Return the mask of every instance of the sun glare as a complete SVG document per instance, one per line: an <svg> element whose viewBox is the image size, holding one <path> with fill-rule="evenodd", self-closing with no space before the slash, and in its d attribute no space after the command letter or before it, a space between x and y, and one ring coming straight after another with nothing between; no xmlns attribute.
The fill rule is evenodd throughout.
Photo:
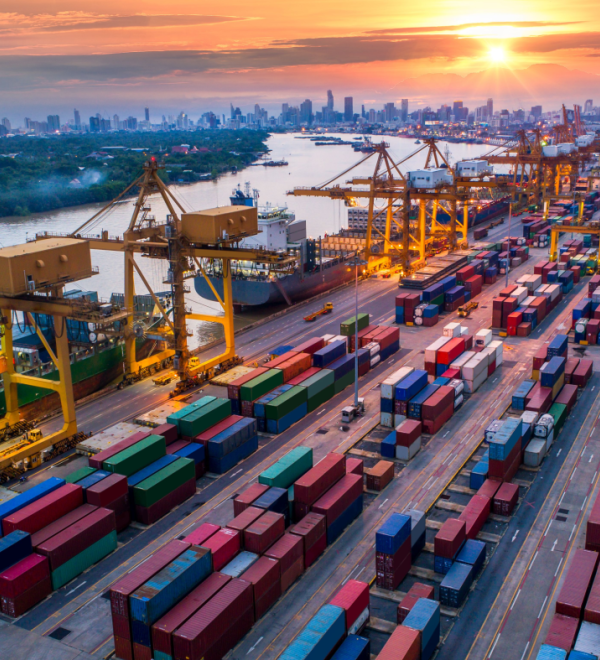
<svg viewBox="0 0 600 660"><path fill-rule="evenodd" d="M489 49L488 54L490 61L497 64L505 62L507 57L506 52L503 47L493 47Z"/></svg>

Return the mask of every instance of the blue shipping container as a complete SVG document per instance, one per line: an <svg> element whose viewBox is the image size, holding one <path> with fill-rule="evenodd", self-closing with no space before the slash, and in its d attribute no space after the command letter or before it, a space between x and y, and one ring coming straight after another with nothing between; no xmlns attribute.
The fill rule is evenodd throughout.
<svg viewBox="0 0 600 660"><path fill-rule="evenodd" d="M0 541L0 573L32 553L32 547L30 534L21 530L16 530L3 537Z"/></svg>
<svg viewBox="0 0 600 660"><path fill-rule="evenodd" d="M346 354L329 365L328 368L334 372L334 379L338 380L348 373L354 369L355 363L355 357L354 353L350 354Z"/></svg>
<svg viewBox="0 0 600 660"><path fill-rule="evenodd" d="M440 629L440 604L432 599L420 598L415 604L403 622L404 626L421 632L421 647L422 651L428 646L431 639L436 639L436 646L439 641ZM422 660L429 660L421 653Z"/></svg>
<svg viewBox="0 0 600 660"><path fill-rule="evenodd" d="M358 362L360 366L366 362L370 362L370 351L364 348L358 350Z"/></svg>
<svg viewBox="0 0 600 660"><path fill-rule="evenodd" d="M52 477L36 485L24 492L0 505L0 521L35 501L59 488L65 484L65 480L57 477ZM1 522L0 524L0 536L2 536Z"/></svg>
<svg viewBox="0 0 600 660"><path fill-rule="evenodd" d="M77 485L81 486L84 490L103 480L103 479L107 477L112 473L102 470L98 470L77 482Z"/></svg>
<svg viewBox="0 0 600 660"><path fill-rule="evenodd" d="M412 398L427 385L428 375L426 371L422 370L415 370L400 382L396 385L395 398L397 400L407 401Z"/></svg>
<svg viewBox="0 0 600 660"><path fill-rule="evenodd" d="M178 457L174 455L166 455L127 478L129 488L137 485L160 470L166 467L178 459Z"/></svg>
<svg viewBox="0 0 600 660"><path fill-rule="evenodd" d="M288 509L288 490L283 488L275 487L271 487L252 503L252 506L279 513L285 513Z"/></svg>
<svg viewBox="0 0 600 660"><path fill-rule="evenodd" d="M395 310L395 323L398 324L403 324L405 319L404 314L404 308L402 307L396 307Z"/></svg>
<svg viewBox="0 0 600 660"><path fill-rule="evenodd" d="M431 384L435 385L440 386L446 385L450 382L450 378L440 376L436 378L436 380Z"/></svg>
<svg viewBox="0 0 600 660"><path fill-rule="evenodd" d="M448 558L434 555L434 573L447 574L454 562L453 558Z"/></svg>
<svg viewBox="0 0 600 660"><path fill-rule="evenodd" d="M445 292L445 303L453 303L464 295L465 291L465 286L456 286Z"/></svg>
<svg viewBox="0 0 600 660"><path fill-rule="evenodd" d="M439 314L439 306L435 304L430 304L425 307L423 311L423 317L426 318L432 318Z"/></svg>
<svg viewBox="0 0 600 660"><path fill-rule="evenodd" d="M384 349L380 351L380 358L382 362L386 360L389 357L394 354L398 351L400 347L399 340L397 340Z"/></svg>
<svg viewBox="0 0 600 660"><path fill-rule="evenodd" d="M428 398L432 396L439 388L439 385L429 384L420 391L415 397L411 398L408 404L408 418L419 419L421 418L421 410L422 404L426 402ZM446 365L436 365L443 367L442 373L447 369Z"/></svg>
<svg viewBox="0 0 600 660"><path fill-rule="evenodd" d="M519 418L510 418L505 421L500 429L489 443L489 453L490 459L503 461L508 457L511 451L517 443L521 436L522 422Z"/></svg>
<svg viewBox="0 0 600 660"><path fill-rule="evenodd" d="M473 578L473 567L469 565L455 562L444 578L439 589L440 604L451 607L458 608L462 605L468 594Z"/></svg>
<svg viewBox="0 0 600 660"><path fill-rule="evenodd" d="M257 424L255 419L247 417L235 423L208 441L208 449L209 457L223 457L230 453L237 447L243 444L249 439L256 435L257 431Z"/></svg>
<svg viewBox="0 0 600 660"><path fill-rule="evenodd" d="M411 537L411 529L412 525L410 516L405 514L397 513L392 513L376 532L376 552L380 552L386 554L391 555L395 554L407 538Z"/></svg>
<svg viewBox="0 0 600 660"><path fill-rule="evenodd" d="M547 362L543 364L540 370L540 374L541 386L552 388L560 378L561 375L564 374L566 359L563 357L554 356Z"/></svg>
<svg viewBox="0 0 600 660"><path fill-rule="evenodd" d="M257 561L259 557L257 554L246 551L242 551L223 568L219 572L237 578Z"/></svg>
<svg viewBox="0 0 600 660"><path fill-rule="evenodd" d="M568 660L597 660L597 656L585 652L579 651L574 650L568 655Z"/></svg>
<svg viewBox="0 0 600 660"><path fill-rule="evenodd" d="M358 498L327 527L327 544L330 545L337 540L347 526L351 524L362 512L363 508L363 495L361 494Z"/></svg>
<svg viewBox="0 0 600 660"><path fill-rule="evenodd" d="M370 640L361 636L350 634L346 638L333 656L331 660L370 660Z"/></svg>
<svg viewBox="0 0 600 660"><path fill-rule="evenodd" d="M313 366L324 368L339 358L346 354L347 346L345 341L338 340L313 353Z"/></svg>
<svg viewBox="0 0 600 660"><path fill-rule="evenodd" d="M174 456L184 457L193 460L196 465L202 463L205 459L205 448L203 444L194 443L190 443L175 452Z"/></svg>
<svg viewBox="0 0 600 660"><path fill-rule="evenodd" d="M294 410L289 412L278 420L271 419L267 419L267 432L275 434L282 433L305 416L307 413L307 402L304 402Z"/></svg>
<svg viewBox="0 0 600 660"><path fill-rule="evenodd" d="M291 386L293 385L285 384L276 388L264 396L256 400L253 407L253 415L257 418L262 418L266 417L265 409L265 405L278 397L293 387Z"/></svg>
<svg viewBox="0 0 600 660"><path fill-rule="evenodd" d="M525 400L530 391L535 385L535 381L531 380L525 380L518 386L514 393L512 397L512 407L517 410L525 410Z"/></svg>
<svg viewBox="0 0 600 660"><path fill-rule="evenodd" d="M394 401L391 399L380 398L380 412L393 413L394 411Z"/></svg>
<svg viewBox="0 0 600 660"><path fill-rule="evenodd" d="M155 622L209 575L212 570L212 557L211 552L204 549L195 549L189 548L149 580L131 595L129 600L131 619L150 625Z"/></svg>
<svg viewBox="0 0 600 660"><path fill-rule="evenodd" d="M441 284L443 285L443 291L445 292L451 289L456 286L456 284L457 280L455 275L451 275L446 277L441 280Z"/></svg>
<svg viewBox="0 0 600 660"><path fill-rule="evenodd" d="M442 281L435 284L423 290L422 297L423 302L427 302L428 303L444 293L445 289Z"/></svg>
<svg viewBox="0 0 600 660"><path fill-rule="evenodd" d="M556 356L562 356L566 355L568 344L568 336L563 334L559 334L550 341L547 351L547 356L550 360L550 358Z"/></svg>
<svg viewBox="0 0 600 660"><path fill-rule="evenodd" d="M393 431L381 441L380 448L380 452L383 457L395 458L396 437L396 433L397 432Z"/></svg>
<svg viewBox="0 0 600 660"><path fill-rule="evenodd" d="M566 660L567 656L567 651L560 648L545 644L543 644L540 648L536 657L536 660Z"/></svg>
<svg viewBox="0 0 600 660"><path fill-rule="evenodd" d="M474 574L477 574L482 567L486 556L486 545L484 542L473 539L467 539L460 550L456 557L456 561L473 566Z"/></svg>
<svg viewBox="0 0 600 660"><path fill-rule="evenodd" d="M253 437L247 440L241 445L237 447L231 452L225 456L221 457L211 455L209 450L209 471L216 474L223 474L235 466L242 460L258 450L258 436L254 435Z"/></svg>

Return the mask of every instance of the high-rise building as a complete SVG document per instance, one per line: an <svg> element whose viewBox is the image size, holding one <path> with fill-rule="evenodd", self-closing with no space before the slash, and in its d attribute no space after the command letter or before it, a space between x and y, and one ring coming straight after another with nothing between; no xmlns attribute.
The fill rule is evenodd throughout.
<svg viewBox="0 0 600 660"><path fill-rule="evenodd" d="M490 121L493 116L493 100L492 98L488 98L487 103L487 116Z"/></svg>
<svg viewBox="0 0 600 660"><path fill-rule="evenodd" d="M74 109L74 125L76 129L80 129L81 127L81 123L80 112L76 109Z"/></svg>
<svg viewBox="0 0 600 660"><path fill-rule="evenodd" d="M395 104L392 102L384 104L385 122L389 122L393 121L396 117L396 111Z"/></svg>
<svg viewBox="0 0 600 660"><path fill-rule="evenodd" d="M353 121L353 97L344 97L344 121Z"/></svg>
<svg viewBox="0 0 600 660"><path fill-rule="evenodd" d="M304 99L306 100L300 105L300 119L301 123L312 124L312 101L308 99Z"/></svg>
<svg viewBox="0 0 600 660"><path fill-rule="evenodd" d="M406 122L408 118L408 112L409 104L408 99L402 99L401 104L401 121Z"/></svg>
<svg viewBox="0 0 600 660"><path fill-rule="evenodd" d="M584 108L584 113L592 113L593 111L593 99L589 99L585 101Z"/></svg>
<svg viewBox="0 0 600 660"><path fill-rule="evenodd" d="M334 107L334 99L333 95L332 90L327 90L327 108L330 112L333 111Z"/></svg>
<svg viewBox="0 0 600 660"><path fill-rule="evenodd" d="M92 116L89 120L90 132L99 132L100 130L100 119L96 116Z"/></svg>
<svg viewBox="0 0 600 660"><path fill-rule="evenodd" d="M370 109L368 113L368 118L370 123L375 123L377 119L377 113L374 109Z"/></svg>
<svg viewBox="0 0 600 660"><path fill-rule="evenodd" d="M460 100L455 100L453 103L453 113L456 119L460 119L460 118L462 114L463 102Z"/></svg>
<svg viewBox="0 0 600 660"><path fill-rule="evenodd" d="M2 120L2 125L9 133L11 130L11 123L9 119L5 117Z"/></svg>
<svg viewBox="0 0 600 660"><path fill-rule="evenodd" d="M536 105L538 106L533 106L531 109L531 115L537 120L541 117L542 113L542 106L540 105Z"/></svg>
<svg viewBox="0 0 600 660"><path fill-rule="evenodd" d="M114 114L112 120L112 128L115 130L119 130L120 128L120 120L118 115L116 114Z"/></svg>
<svg viewBox="0 0 600 660"><path fill-rule="evenodd" d="M60 130L60 120L59 115L48 115L47 118L48 132L55 132Z"/></svg>
<svg viewBox="0 0 600 660"><path fill-rule="evenodd" d="M361 107L361 116L362 118L366 118L365 104L364 106L364 103Z"/></svg>
<svg viewBox="0 0 600 660"><path fill-rule="evenodd" d="M150 119L149 108L145 108L144 112L145 116L145 120L148 124L150 121Z"/></svg>

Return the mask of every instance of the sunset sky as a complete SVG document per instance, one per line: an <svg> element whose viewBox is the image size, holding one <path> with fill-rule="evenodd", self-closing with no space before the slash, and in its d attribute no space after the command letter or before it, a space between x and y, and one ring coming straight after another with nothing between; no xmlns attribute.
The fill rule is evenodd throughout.
<svg viewBox="0 0 600 660"><path fill-rule="evenodd" d="M469 106L482 105L488 96L494 96L496 107L527 108L538 101L548 108L592 98L600 106L600 1L582 0L572 3L555 0L505 0L498 2L431 0L422 3L404 0L380 0L371 3L353 0L309 0L294 2L223 0L216 2L132 0L128 2L76 0L3 0L0 4L0 114L20 123L25 115L39 119L56 112L65 121L77 106L85 118L91 113L143 116L143 107L149 105L153 122L163 114L187 111L194 120L204 111L226 112L230 100L249 112L256 102L277 113L281 102L299 103L308 96L318 110L325 102L326 89L333 89L337 110L342 108L344 96L354 96L355 107L380 108L384 102L410 98L411 109L461 99Z"/></svg>

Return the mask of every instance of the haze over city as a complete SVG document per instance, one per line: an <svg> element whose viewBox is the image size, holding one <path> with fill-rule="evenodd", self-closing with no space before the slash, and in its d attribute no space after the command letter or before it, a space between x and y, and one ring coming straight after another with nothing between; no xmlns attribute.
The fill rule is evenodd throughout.
<svg viewBox="0 0 600 660"><path fill-rule="evenodd" d="M471 1L452 3L437 0L424 4L385 1L373 5L356 2L308 2L289 5L263 0L251 4L230 0L209 7L183 0L167 8L159 2L129 2L126 8L113 0L101 4L63 0L49 3L7 0L0 15L0 84L4 113L15 120L36 112L71 113L74 105L84 112L139 113L141 107L150 106L157 114L184 110L190 113L227 112L230 103L248 107L258 103L270 110L311 97L317 106L326 105L325 90L333 88L338 99L353 95L355 105L377 105L409 97L412 109L458 97L475 106L492 96L497 104L513 109L539 104L559 107L568 89L569 99L580 104L600 90L597 65L600 54L600 8L596 2L508 2L487 7Z"/></svg>

